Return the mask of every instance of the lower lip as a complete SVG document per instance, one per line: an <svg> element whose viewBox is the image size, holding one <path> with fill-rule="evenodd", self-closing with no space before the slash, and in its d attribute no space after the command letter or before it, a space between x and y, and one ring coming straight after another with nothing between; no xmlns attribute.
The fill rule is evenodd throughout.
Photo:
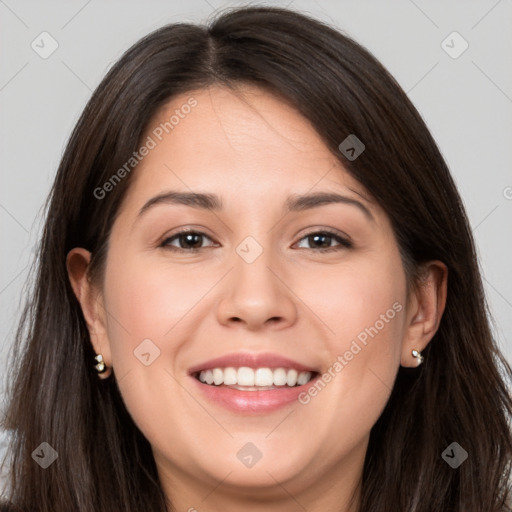
<svg viewBox="0 0 512 512"><path fill-rule="evenodd" d="M190 377L195 382L199 389L209 400L218 404L232 411L240 413L267 413L277 410L298 400L299 395L313 385L320 376L318 373L311 381L304 385L291 387L286 386L276 389L260 391L243 391L223 386L217 386L205 384L200 381L193 376Z"/></svg>

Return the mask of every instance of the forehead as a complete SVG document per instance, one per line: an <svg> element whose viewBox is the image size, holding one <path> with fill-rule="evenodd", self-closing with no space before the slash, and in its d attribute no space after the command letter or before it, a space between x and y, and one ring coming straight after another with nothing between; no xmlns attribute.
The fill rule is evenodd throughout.
<svg viewBox="0 0 512 512"><path fill-rule="evenodd" d="M254 201L268 200L281 194L302 193L320 187L335 191L351 189L369 199L365 190L343 167L326 146L309 121L286 102L262 89L248 85L240 86L236 91L215 85L204 89L196 90L174 97L151 120L142 138L143 142L151 139L152 148L135 169L129 195L142 197L159 192L166 188L189 190L207 190L224 197L241 198L251 197Z"/></svg>

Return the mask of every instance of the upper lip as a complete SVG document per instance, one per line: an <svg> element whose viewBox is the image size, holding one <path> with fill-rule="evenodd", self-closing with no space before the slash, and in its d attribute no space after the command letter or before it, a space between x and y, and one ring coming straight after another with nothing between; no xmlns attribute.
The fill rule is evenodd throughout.
<svg viewBox="0 0 512 512"><path fill-rule="evenodd" d="M246 353L241 352L229 354L205 361L190 368L189 373L191 375L202 370L217 368L236 367L249 367L254 369L259 368L290 368L302 371L316 372L317 370L309 366L305 365L281 355L272 353Z"/></svg>

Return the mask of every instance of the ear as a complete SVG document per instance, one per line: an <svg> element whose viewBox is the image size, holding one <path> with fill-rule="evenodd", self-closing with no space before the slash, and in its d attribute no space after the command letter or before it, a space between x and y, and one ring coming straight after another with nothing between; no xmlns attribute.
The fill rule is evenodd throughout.
<svg viewBox="0 0 512 512"><path fill-rule="evenodd" d="M401 365L405 367L418 367L418 361L411 353L414 349L420 352L427 346L438 329L446 305L448 269L445 264L440 261L436 260L426 263L423 267L421 277L417 286L413 287L408 303L407 311L406 330L402 345Z"/></svg>
<svg viewBox="0 0 512 512"><path fill-rule="evenodd" d="M68 252L66 263L69 279L75 295L79 301L89 333L92 345L96 353L102 355L107 371L99 375L100 378L107 378L111 373L111 352L107 334L105 309L103 305L103 299L100 292L92 283L88 272L88 268L91 258L91 253L85 249L81 248L75 248ZM91 365L96 364L92 360Z"/></svg>

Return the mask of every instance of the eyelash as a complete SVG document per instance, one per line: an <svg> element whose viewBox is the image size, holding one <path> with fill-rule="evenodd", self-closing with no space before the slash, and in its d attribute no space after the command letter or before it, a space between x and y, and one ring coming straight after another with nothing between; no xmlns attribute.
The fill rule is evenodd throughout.
<svg viewBox="0 0 512 512"><path fill-rule="evenodd" d="M337 232L328 229L324 229L319 231L313 231L303 236L299 241L304 239L313 235L326 235L336 240L341 245L332 247L325 248L309 249L317 252L325 253L327 252L338 251L342 249L349 249L353 247L353 244L347 239L343 237ZM190 234L201 235L211 239L209 236L204 233L199 231L189 229L185 229L165 239L159 246L165 249L178 252L190 252L195 253L205 248L198 248L185 249L167 245L172 241L179 238L181 236Z"/></svg>

